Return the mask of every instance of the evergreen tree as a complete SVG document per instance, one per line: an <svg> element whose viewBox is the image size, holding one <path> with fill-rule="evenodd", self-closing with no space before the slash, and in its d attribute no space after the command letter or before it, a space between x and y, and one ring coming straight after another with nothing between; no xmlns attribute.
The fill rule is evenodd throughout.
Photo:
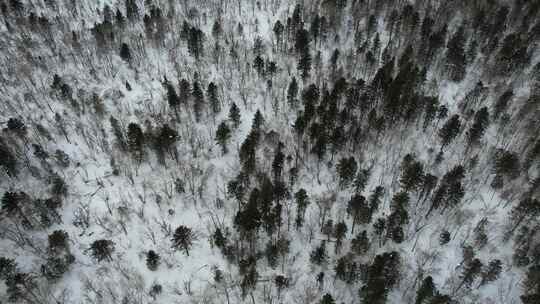
<svg viewBox="0 0 540 304"><path fill-rule="evenodd" d="M334 155L339 151L342 149L346 142L345 133L344 127L341 125L339 125L332 131L329 137L329 141L331 145L331 158L333 159ZM329 122L329 124L334 124L331 122Z"/></svg>
<svg viewBox="0 0 540 304"><path fill-rule="evenodd" d="M282 42L283 37L282 36L284 31L284 27L280 20L277 20L274 25L273 30L274 33L276 37L276 43L278 47L278 49L281 49Z"/></svg>
<svg viewBox="0 0 540 304"><path fill-rule="evenodd" d="M314 45L317 46L317 42L321 33L321 18L317 13L312 19L309 30L309 33L312 38L314 42Z"/></svg>
<svg viewBox="0 0 540 304"><path fill-rule="evenodd" d="M244 207L244 208L238 211L234 219L234 223L237 228L245 238L249 238L253 236L259 228L262 222L261 217L261 213L258 207L258 200L259 190L256 188L254 188L251 193L248 202Z"/></svg>
<svg viewBox="0 0 540 304"><path fill-rule="evenodd" d="M266 246L265 253L268 263L269 266L273 269L277 268L278 260L278 253L277 246L271 241L269 241Z"/></svg>
<svg viewBox="0 0 540 304"><path fill-rule="evenodd" d="M510 102L514 96L514 93L512 89L508 89L510 90L505 91L497 100L493 108L493 116L495 120L499 119L503 113L504 112L505 112L508 107Z"/></svg>
<svg viewBox="0 0 540 304"><path fill-rule="evenodd" d="M128 126L127 139L127 145L129 150L133 155L135 159L138 163L141 163L144 155L143 146L144 148L144 136L142 130L138 124L134 123L130 123Z"/></svg>
<svg viewBox="0 0 540 304"><path fill-rule="evenodd" d="M312 153L316 155L318 160L318 168L320 164L320 163L324 158L326 154L327 148L327 138L323 131L318 134L316 139L315 140L314 145L312 149Z"/></svg>
<svg viewBox="0 0 540 304"><path fill-rule="evenodd" d="M41 271L44 276L49 280L56 280L62 277L64 273L66 273L74 262L76 258L70 253L68 241L69 242L67 233L63 231L58 230L49 235L49 248L48 255L45 263L41 267Z"/></svg>
<svg viewBox="0 0 540 304"><path fill-rule="evenodd" d="M409 219L407 208L409 201L409 195L405 192L399 192L392 197L391 208L391 213L388 217L387 224L387 237L389 237L395 242L399 244L404 240L404 234L402 226L408 223Z"/></svg>
<svg viewBox="0 0 540 304"><path fill-rule="evenodd" d="M63 81L62 76L61 78L58 74L54 74L53 77L53 81L51 85L51 88L54 90L60 90L64 82Z"/></svg>
<svg viewBox="0 0 540 304"><path fill-rule="evenodd" d="M14 154L8 146L6 142L0 136L0 165L3 169L7 176L12 177L16 177L18 173L18 162Z"/></svg>
<svg viewBox="0 0 540 304"><path fill-rule="evenodd" d="M193 107L196 121L199 122L202 115L202 112L204 104L204 94L202 90L198 81L194 81L193 85L192 94L194 101Z"/></svg>
<svg viewBox="0 0 540 304"><path fill-rule="evenodd" d="M438 180L437 176L435 176L429 173L424 174L423 182L421 188L420 198L424 197L424 201L428 198L434 188L436 187Z"/></svg>
<svg viewBox="0 0 540 304"><path fill-rule="evenodd" d="M289 278L287 278L282 275L278 275L274 277L274 282L278 291L278 297L279 299L282 290L286 288L288 288L290 283Z"/></svg>
<svg viewBox="0 0 540 304"><path fill-rule="evenodd" d="M404 157L402 164L402 172L401 176L400 181L402 188L406 191L416 190L420 188L423 182L424 176L424 171L423 164L419 161L417 161L414 155L408 154Z"/></svg>
<svg viewBox="0 0 540 304"><path fill-rule="evenodd" d="M305 130L307 126L307 120L305 114L301 111L300 110L295 121L293 124L293 128L295 132L299 139L300 139L303 137Z"/></svg>
<svg viewBox="0 0 540 304"><path fill-rule="evenodd" d="M315 248L311 253L310 256L310 260L312 264L319 265L319 266L325 263L326 263L328 257L326 251L326 245L325 241L322 241L320 245Z"/></svg>
<svg viewBox="0 0 540 304"><path fill-rule="evenodd" d="M180 33L179 35L182 40L186 41L189 39L189 35L191 26L190 25L187 21L188 20L184 20L181 27Z"/></svg>
<svg viewBox="0 0 540 304"><path fill-rule="evenodd" d="M183 250L189 257L189 251L192 247L193 243L196 239L196 237L191 228L189 228L181 224L175 231L172 240L172 247L176 250Z"/></svg>
<svg viewBox="0 0 540 304"><path fill-rule="evenodd" d="M302 16L302 8L300 4L296 4L291 18L290 17L287 23L287 27L289 32L294 34L303 23Z"/></svg>
<svg viewBox="0 0 540 304"><path fill-rule="evenodd" d="M247 185L247 180L245 172L239 172L241 173L236 176L236 178L228 182L227 187L227 194L231 196L236 199L239 203L243 201Z"/></svg>
<svg viewBox="0 0 540 304"><path fill-rule="evenodd" d="M179 98L182 103L187 103L191 95L192 90L191 89L191 85L188 80L187 80L184 78L180 80L179 86L179 90L178 94Z"/></svg>
<svg viewBox="0 0 540 304"><path fill-rule="evenodd" d="M139 10L137 5L136 0L125 0L126 14L127 18L131 21L133 22L139 18Z"/></svg>
<svg viewBox="0 0 540 304"><path fill-rule="evenodd" d="M19 0L10 0L9 2L11 10L14 12L18 15L20 15L24 10L24 4Z"/></svg>
<svg viewBox="0 0 540 304"><path fill-rule="evenodd" d="M16 134L20 137L24 137L26 134L27 130L25 125L23 121L17 118L12 117L8 119L7 124L7 130Z"/></svg>
<svg viewBox="0 0 540 304"><path fill-rule="evenodd" d="M48 236L48 250L49 252L57 255L63 251L69 251L69 238L68 233L62 230L56 230Z"/></svg>
<svg viewBox="0 0 540 304"><path fill-rule="evenodd" d="M486 268L486 269L483 270L481 275L482 279L480 283L480 286L484 285L484 284L492 282L498 279L502 270L502 263L499 259L495 259L490 261Z"/></svg>
<svg viewBox="0 0 540 304"><path fill-rule="evenodd" d="M294 107L292 108L296 107L297 103L297 98L299 87L298 89L298 84L295 77L293 77L288 87L287 94L287 99L289 106Z"/></svg>
<svg viewBox="0 0 540 304"><path fill-rule="evenodd" d="M309 52L309 46L310 40L308 31L302 28L296 32L295 41L295 49L298 55L299 54L303 54L307 52Z"/></svg>
<svg viewBox="0 0 540 304"><path fill-rule="evenodd" d="M354 229L357 223L359 222L363 224L366 224L370 222L372 213L366 201L365 197L359 194L354 194L351 198L348 203L347 208L347 213L353 217L353 221L351 230L354 235Z"/></svg>
<svg viewBox="0 0 540 304"><path fill-rule="evenodd" d="M254 60L254 61L253 65L259 76L264 77L265 73L265 65L264 61L261 56L256 56Z"/></svg>
<svg viewBox="0 0 540 304"><path fill-rule="evenodd" d="M125 43L124 42L121 46L120 53L120 57L125 61L129 63L131 63L132 57L131 52L128 45Z"/></svg>
<svg viewBox="0 0 540 304"><path fill-rule="evenodd" d="M275 61L273 61L267 60L266 64L266 72L265 70L266 75L270 78L267 83L272 83L272 80L275 75L278 71L278 67Z"/></svg>
<svg viewBox="0 0 540 304"><path fill-rule="evenodd" d="M203 47L204 33L198 28L194 27L190 27L187 40L188 44L188 50L190 54L191 55L197 60L199 60L203 53Z"/></svg>
<svg viewBox="0 0 540 304"><path fill-rule="evenodd" d="M442 143L441 146L441 150L448 145L456 138L460 131L461 127L461 122L459 117L460 116L456 114L454 115L448 119L441 129L440 129L438 134L440 138Z"/></svg>
<svg viewBox="0 0 540 304"><path fill-rule="evenodd" d="M157 135L155 139L155 144L157 149L159 153L168 152L172 154L175 159L177 159L177 156L175 144L179 136L177 132L171 128L168 124L164 124L158 131Z"/></svg>
<svg viewBox="0 0 540 304"><path fill-rule="evenodd" d="M11 217L20 217L20 218L26 226L33 226L29 219L26 215L23 209L24 204L28 197L27 197L26 193L22 192L14 192L6 191L2 197L1 204L2 202L1 210L6 214Z"/></svg>
<svg viewBox="0 0 540 304"><path fill-rule="evenodd" d="M302 95L302 99L304 107L304 113L306 122L307 122L311 121L315 114L315 110L318 102L319 101L320 93L319 88L314 84L310 84L307 88L303 90Z"/></svg>
<svg viewBox="0 0 540 304"><path fill-rule="evenodd" d="M432 200L432 204L426 215L426 217L435 209L441 207L445 210L450 207L454 207L458 205L463 197L465 193L462 185L462 181L465 175L465 171L463 166L459 165L454 167L444 175L438 187L434 192Z"/></svg>
<svg viewBox="0 0 540 304"><path fill-rule="evenodd" d="M520 160L517 154L513 152L505 150L498 150L495 155L494 170L497 175L503 176L508 178L513 179L517 178L520 174L520 169L521 167Z"/></svg>
<svg viewBox="0 0 540 304"><path fill-rule="evenodd" d="M181 103L179 98L173 85L169 83L167 83L167 98L170 109L171 108L177 111L178 108L180 104Z"/></svg>
<svg viewBox="0 0 540 304"><path fill-rule="evenodd" d="M321 304L335 304L335 302L332 296L328 293L326 293L322 298L320 302L318 303Z"/></svg>
<svg viewBox="0 0 540 304"><path fill-rule="evenodd" d="M318 284L319 288L319 290L322 290L324 285L324 281L325 273L323 272L319 272L316 277L316 280Z"/></svg>
<svg viewBox="0 0 540 304"><path fill-rule="evenodd" d="M378 237L379 241L379 246L381 245L382 237L383 234L386 229L386 220L383 218L378 218L373 224L373 230L374 234Z"/></svg>
<svg viewBox="0 0 540 304"><path fill-rule="evenodd" d="M215 231L212 237L213 243L215 245L219 248L222 249L226 246L227 242L227 238L226 237L223 233L221 229L218 226Z"/></svg>
<svg viewBox="0 0 540 304"><path fill-rule="evenodd" d="M444 245L448 243L449 243L451 236L449 231L445 230L443 231L442 231L439 237L439 243L440 245Z"/></svg>
<svg viewBox="0 0 540 304"><path fill-rule="evenodd" d="M343 243L343 239L345 238L347 231L347 226L344 221L339 221L336 225L334 229L334 236L336 239L335 248L335 252L338 253Z"/></svg>
<svg viewBox="0 0 540 304"><path fill-rule="evenodd" d="M416 297L415 304L432 303L431 301L433 297L437 294L437 290L435 285L431 276L427 276L422 282L422 283L417 291Z"/></svg>
<svg viewBox="0 0 540 304"><path fill-rule="evenodd" d="M428 64L432 64L431 63L433 59L439 51L444 45L445 40L446 42L447 30L447 24L442 25L439 30L435 32L432 32L428 40L428 46L426 50L426 56L425 58Z"/></svg>
<svg viewBox="0 0 540 304"><path fill-rule="evenodd" d="M272 172L274 176L274 180L277 181L281 180L281 176L284 164L285 156L285 155L282 150L284 146L283 142L279 142L277 148L275 152L273 161L272 162Z"/></svg>
<svg viewBox="0 0 540 304"><path fill-rule="evenodd" d="M20 300L24 300L28 299L29 294L35 293L34 289L37 287L36 277L28 273L16 272L14 274L6 278L5 282L7 299L11 302L20 302ZM34 297L29 299L36 299L35 295Z"/></svg>
<svg viewBox="0 0 540 304"><path fill-rule="evenodd" d="M368 201L370 210L371 210L371 213L375 213L378 209L380 205L382 196L383 196L384 192L384 187L380 186L377 186L369 197Z"/></svg>
<svg viewBox="0 0 540 304"><path fill-rule="evenodd" d="M305 213L307 207L310 203L309 198L307 194L305 189L301 188L296 192L294 196L297 208L296 227L298 228L302 227L304 221Z"/></svg>
<svg viewBox="0 0 540 304"><path fill-rule="evenodd" d="M303 80L309 79L311 70L312 58L308 48L307 50L303 51L300 56L298 62L298 69Z"/></svg>
<svg viewBox="0 0 540 304"><path fill-rule="evenodd" d="M437 113L439 105L439 101L437 97L424 97L424 115L423 130L425 131L429 125L430 125L437 115Z"/></svg>
<svg viewBox="0 0 540 304"><path fill-rule="evenodd" d="M102 239L98 240L97 240L92 243L89 249L91 252L92 257L93 257L99 262L103 261L104 260L110 261L112 260L112 256L111 256L114 250L114 242L110 240Z"/></svg>
<svg viewBox="0 0 540 304"><path fill-rule="evenodd" d="M260 110L257 110L254 116L252 123L252 130L259 132L264 124L265 122L264 118Z"/></svg>
<svg viewBox="0 0 540 304"><path fill-rule="evenodd" d="M125 27L125 19L122 13L118 7L115 13L115 21L118 27L122 29Z"/></svg>
<svg viewBox="0 0 540 304"><path fill-rule="evenodd" d="M447 67L449 74L449 78L453 81L459 82L464 79L466 67L465 46L466 41L464 35L464 27L461 25L448 42L447 47L446 59Z"/></svg>
<svg viewBox="0 0 540 304"><path fill-rule="evenodd" d="M331 57L330 58L330 65L332 69L332 74L336 74L335 73L337 69L338 62L340 54L339 49L335 48L333 52Z"/></svg>
<svg viewBox="0 0 540 304"><path fill-rule="evenodd" d="M160 263L160 257L155 251L151 250L150 249L147 253L146 258L146 264L149 270L153 271L157 270L158 267Z"/></svg>
<svg viewBox="0 0 540 304"><path fill-rule="evenodd" d="M0 279L4 279L5 280L13 276L16 272L17 265L15 261L15 260L3 257L0 257Z"/></svg>
<svg viewBox="0 0 540 304"><path fill-rule="evenodd" d="M248 292L249 291L254 289L256 285L258 276L259 276L254 263L252 263L246 270L241 282L240 285L242 292L242 298L245 298Z"/></svg>
<svg viewBox="0 0 540 304"><path fill-rule="evenodd" d="M215 39L219 39L223 32L223 29L221 24L221 20L219 18L215 20L212 29L212 34Z"/></svg>
<svg viewBox="0 0 540 304"><path fill-rule="evenodd" d="M521 33L517 32L513 32L505 36L500 47L498 52L495 57L497 63L495 67L497 72L502 75L507 75L512 72L524 67L530 60L530 56L527 51L527 42L521 37Z"/></svg>
<svg viewBox="0 0 540 304"><path fill-rule="evenodd" d="M226 122L222 122L218 127L217 131L216 132L216 141L221 145L223 154L224 154L228 153L227 144L231 137L231 131Z"/></svg>
<svg viewBox="0 0 540 304"><path fill-rule="evenodd" d="M243 166L244 172L248 173L252 173L256 168L256 149L259 142L260 135L258 131L252 129L246 138L241 145L239 153L240 162Z"/></svg>
<svg viewBox="0 0 540 304"><path fill-rule="evenodd" d="M430 304L451 304L455 303L451 297L447 295L442 294L438 294L434 296L431 301Z"/></svg>
<svg viewBox="0 0 540 304"><path fill-rule="evenodd" d="M342 189L346 188L353 180L357 170L358 166L356 161L353 156L348 158L343 158L338 162L337 167L337 171L339 178L339 184Z"/></svg>
<svg viewBox="0 0 540 304"><path fill-rule="evenodd" d="M489 123L489 113L487 107L484 107L475 113L474 122L467 132L467 137L468 145L475 145L479 144L481 139L484 134L487 127Z"/></svg>
<svg viewBox="0 0 540 304"><path fill-rule="evenodd" d="M221 111L221 105L218 98L217 86L212 82L208 85L207 93L208 99L210 106L213 115L215 115Z"/></svg>
<svg viewBox="0 0 540 304"><path fill-rule="evenodd" d="M262 39L260 36L256 36L254 40L253 48L253 52L256 57L261 57L261 56L264 52L265 47Z"/></svg>
<svg viewBox="0 0 540 304"><path fill-rule="evenodd" d="M465 266L461 275L462 280L460 284L455 291L459 290L464 284L467 287L471 287L472 284L477 277L481 274L482 266L482 262L478 259L475 258L467 262L466 262Z"/></svg>
<svg viewBox="0 0 540 304"><path fill-rule="evenodd" d="M359 170L353 182L355 193L359 193L363 192L369 180L370 175L371 173L369 169L363 169Z"/></svg>
<svg viewBox="0 0 540 304"><path fill-rule="evenodd" d="M536 264L529 267L526 274L526 278L524 284L524 294L520 297L523 304L535 304L540 296L540 265Z"/></svg>
<svg viewBox="0 0 540 304"><path fill-rule="evenodd" d="M112 128L113 133L119 146L122 151L127 151L128 149L128 145L125 138L124 133L121 127L119 122L115 117L111 115L109 120Z"/></svg>
<svg viewBox="0 0 540 304"><path fill-rule="evenodd" d="M112 12L111 8L107 3L103 9L103 17L104 21L108 23L112 23Z"/></svg>
<svg viewBox="0 0 540 304"><path fill-rule="evenodd" d="M321 231L323 235L326 235L328 243L329 241L330 243L331 238L334 234L334 224L333 219L328 219L326 222L325 221L321 227Z"/></svg>
<svg viewBox="0 0 540 304"><path fill-rule="evenodd" d="M66 196L68 191L68 187L66 183L62 177L55 173L55 174L52 175L51 180L51 194L55 197L59 197Z"/></svg>
<svg viewBox="0 0 540 304"><path fill-rule="evenodd" d="M364 255L369 249L371 245L366 231L365 230L360 233L357 234L355 238L351 240L351 251L358 255Z"/></svg>
<svg viewBox="0 0 540 304"><path fill-rule="evenodd" d="M240 123L241 116L240 111L236 104L237 103L232 103L229 112L229 114L228 118L232 121L233 126L235 129L239 127Z"/></svg>
<svg viewBox="0 0 540 304"><path fill-rule="evenodd" d="M394 251L395 252L386 252L376 256L373 262L369 267L368 272L368 277L364 286L360 290L360 295L364 302L378 304L386 303L386 299L389 292L395 285L399 278L400 257L398 253Z"/></svg>
<svg viewBox="0 0 540 304"><path fill-rule="evenodd" d="M518 202L517 206L514 206L511 212L512 232L525 220L534 218L540 214L540 202L536 199L530 197L526 197Z"/></svg>

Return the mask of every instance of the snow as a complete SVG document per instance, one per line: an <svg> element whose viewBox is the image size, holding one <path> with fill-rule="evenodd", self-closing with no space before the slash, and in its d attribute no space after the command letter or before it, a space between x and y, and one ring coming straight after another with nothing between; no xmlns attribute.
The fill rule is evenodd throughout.
<svg viewBox="0 0 540 304"><path fill-rule="evenodd" d="M121 303L123 296L135 297L131 303L226 303L225 296L213 279L213 266L223 270L230 281L232 302L251 302L240 298L238 269L226 261L218 248L212 246L210 239L218 223L234 230L232 221L237 210L237 203L226 195L226 185L239 171L238 149L250 130L252 118L259 109L266 120L265 131L275 130L285 144L286 155L294 155L295 136L290 127L296 115L283 98L290 76L288 71L295 71L296 59L273 51L273 24L293 11L284 0L275 12L259 10L244 0L240 16L233 2L223 17L226 30L235 30L237 21L244 26L244 37L237 39L240 60L252 65L252 57L242 57L252 49L255 37L262 37L271 60L277 60L280 68L271 92L253 70L245 79L239 76L244 67L196 61L188 55L184 44L172 52L173 44L167 44L167 49L146 48L146 56L130 67L115 54L106 60L91 49L88 53L88 60L60 62L50 48L43 48L45 68L34 68L19 85L11 74L1 90L6 98L20 98L30 92L38 101L21 104L20 109L1 104L1 121L16 114L47 127L56 140L42 143L48 152L61 149L70 156L71 164L67 169L53 168L68 182L69 192L62 209L62 223L53 225L44 231L32 231L35 243L44 249L49 233L60 228L68 232L76 262L69 272L45 291L50 302L67 288L69 299L64 303ZM489 216L487 230L491 232L488 244L475 254L486 265L492 259L501 259L504 265L502 277L495 282L469 291L461 290L454 296L464 303L518 303L523 270L512 266L513 241L503 239L511 206L499 193L494 193L483 177L487 168L475 168L480 180L465 176L467 192L461 207L443 214L436 209L428 220L424 218L428 206L421 206L412 214L405 242L399 246L390 241L380 248L374 243L367 255L359 258L364 263L372 261L375 255L392 250L398 251L403 262L401 282L389 295L389 303L411 303L421 280L417 271L422 268L424 277L430 274L441 292L453 295L462 259L462 246L474 242L472 231L479 221ZM292 280L291 288L282 291L280 303L315 303L327 292L333 295L337 303L358 303L358 283L353 287L333 278L335 261L349 250L349 241L345 242L340 254L335 254L333 243L326 244L330 262L320 267L309 262L309 253L327 237L320 233L317 200L336 193L328 218L345 221L349 227L351 222L344 210L353 189L339 190L335 170L336 161L349 153L337 154L332 163L327 159L322 162L318 183L316 157L305 153L297 183L291 192L304 188L311 198L303 231L295 231L293 211L290 232L282 227L283 235L291 240L291 250L284 263L272 270L263 258L257 262L260 279L255 294L258 303L263 299L265 290L278 297L272 277L281 273ZM426 170L440 177L455 165L464 163L465 146L454 145L445 153L443 165L437 166L432 162L440 146L437 134L409 126L391 134L386 134L376 143L366 143L362 155L354 155L363 170L373 164L371 176L363 194L366 198L377 185L385 186L384 204L374 219L389 214L389 200L399 189L399 165L405 154L413 153L426 165ZM165 165L159 165L152 150L148 149L147 160L139 166L115 147L113 134L108 119L112 114L124 128L131 122L159 127L161 122L171 122L181 136L176 146L179 156L178 162L168 157ZM175 84L182 76L193 82L194 72L198 72L203 89L213 80L222 91L223 111L214 119L208 116L198 124L185 111L182 115L177 125L169 113L162 81L164 76ZM55 72L74 88L97 93L104 98L107 114L97 119L90 104L85 104L87 114L78 115L69 104L51 96L47 87ZM441 103L449 107L450 115L458 112L458 105L482 76L470 70L462 83L448 82L430 71L427 83L433 82ZM228 154L223 156L214 139L217 124L227 119L229 102L235 102L241 109L242 123L234 133ZM7 240L0 247L0 255L15 258L20 270L38 273L43 259ZM48 190L41 180L26 173L17 180L0 180L0 191L26 191L36 198L46 198ZM82 3L85 10L78 13L84 18L71 18L65 10L57 14L69 19L72 29L90 28L100 18L94 11L106 4L115 5L116 0ZM189 256L172 248L170 232L180 225L191 226L197 237ZM112 261L95 262L86 250L96 239L110 239L116 244ZM75 212L86 205L90 214L90 225L86 228L74 226ZM147 250L154 250L162 256L158 271L149 271L145 262ZM486 134L484 150L499 147L497 129L492 126ZM61 114L68 130L70 143L55 127L54 113ZM526 80L515 90L517 100L527 99L530 93ZM258 164L269 171L272 156L265 153L258 151ZM439 247L438 238L443 229L449 230L452 236L450 243ZM383 50L389 39L382 19L378 25ZM173 186L177 177L186 181L186 193L176 193ZM147 293L155 283L163 285L163 292L154 299ZM325 64L335 46L330 43L320 50ZM324 287L319 289L314 277L322 270L326 273ZM210 42L213 17L201 26ZM111 159L115 160L120 170L118 177L112 174ZM6 67L15 66L7 52L2 60ZM267 238L262 231L259 248L264 248ZM39 7L39 12L48 15L53 14L51 9ZM276 99L281 109L277 115L272 106ZM4 301L5 289L0 284L0 301ZM223 208L216 208L216 199L224 200ZM358 226L356 231L371 230L371 226ZM205 43L205 53L211 53L210 43ZM350 38L342 45L353 49ZM58 48L69 48L58 39ZM113 91L120 91L122 96L111 96ZM231 40L222 51L228 53ZM128 80L133 90L124 88ZM201 9L212 14L210 6ZM90 61L93 65L94 75L90 74ZM101 144L101 139L108 143L108 148ZM355 237L348 231L347 240ZM33 159L31 165L42 166ZM412 205L418 197L411 196ZM33 142L40 139L32 134Z"/></svg>

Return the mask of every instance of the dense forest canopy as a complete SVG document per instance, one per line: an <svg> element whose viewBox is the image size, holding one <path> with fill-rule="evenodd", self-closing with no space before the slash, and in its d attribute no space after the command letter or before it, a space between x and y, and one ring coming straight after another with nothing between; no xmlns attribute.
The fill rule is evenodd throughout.
<svg viewBox="0 0 540 304"><path fill-rule="evenodd" d="M540 1L348 0L112 0L90 1L62 0L0 0L0 303L58 304L231 303L371 304L540 303Z"/></svg>

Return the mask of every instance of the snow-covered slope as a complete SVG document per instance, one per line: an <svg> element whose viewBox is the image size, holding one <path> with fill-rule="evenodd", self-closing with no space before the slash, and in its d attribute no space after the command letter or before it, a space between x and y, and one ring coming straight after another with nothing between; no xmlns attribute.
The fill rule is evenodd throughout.
<svg viewBox="0 0 540 304"><path fill-rule="evenodd" d="M283 0L135 1L3 0L0 30L0 165L4 169L0 174L0 301L32 303L539 303L540 218L538 166L540 158L538 66L539 6L521 1L478 1L474 3L438 1L287 1ZM192 229L187 247L173 245L186 240L178 235L178 226ZM66 231L68 240L54 247L53 231ZM241 114L237 127L230 113L234 103ZM304 189L309 202L303 213L299 195ZM149 250L160 256L153 270ZM221 124L230 133L220 139ZM99 240L112 241L105 248Z"/></svg>

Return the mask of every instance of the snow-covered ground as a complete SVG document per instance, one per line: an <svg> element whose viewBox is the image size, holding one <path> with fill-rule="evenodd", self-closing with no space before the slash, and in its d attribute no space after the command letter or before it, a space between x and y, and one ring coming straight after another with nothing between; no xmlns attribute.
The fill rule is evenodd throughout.
<svg viewBox="0 0 540 304"><path fill-rule="evenodd" d="M401 256L400 282L389 294L387 303L413 303L422 278L431 275L439 291L452 296L458 303L520 303L525 268L513 266L514 241L505 237L509 224L509 214L519 195L492 190L492 154L495 149L513 147L512 129L501 135L498 124L490 124L479 148L472 151L466 148L464 130L446 149L441 164L435 162L441 144L437 132L445 120L438 121L424 131L414 123L397 127L373 140L360 143L361 149L343 148L331 160L329 154L319 165L315 155L299 150L293 127L298 111L286 103L287 87L293 74L298 80L297 59L293 54L277 51L273 26L278 19L285 25L294 8L294 1L275 0L251 1L158 1L165 17L170 10L169 3L174 3L174 16L168 17L166 38L159 47L145 37L143 21L130 24L116 33L110 52L97 49L90 29L101 20L105 4L125 10L124 4L117 1L85 1L75 4L77 13L69 11L69 1L59 1L54 8L38 0L24 3L27 10L48 17L52 24L49 35L30 30L22 23L0 24L0 101L0 123L16 116L26 123L28 131L24 138L15 138L17 154L23 165L17 178L1 175L0 192L24 191L34 198L47 198L51 187L46 178L53 172L59 174L69 187L61 209L62 222L43 229L25 231L40 252L29 246L19 246L6 235L18 220L0 215L0 257L14 258L20 271L34 274L39 286L36 293L46 303L317 303L325 293L331 293L337 303L360 303L358 292L363 283L348 284L335 279L335 261L350 251L352 218L346 213L347 203L354 193L352 188L339 188L336 165L341 157L354 156L361 169L371 168L371 175L363 193L367 198L377 186L385 187L383 203L373 220L390 214L390 200L400 189L400 166L405 154L414 154L424 165L425 172L441 177L458 163L467 166L473 154L478 154L478 165L466 172L464 182L465 196L458 207L444 211L436 210L427 218L428 202L418 204L419 193L410 193L409 223L405 228L405 240L399 245L388 239L381 247L373 238L370 251L355 259L360 263L370 264L376 255L396 250ZM256 243L261 252L257 265L259 277L254 294L242 298L238 265L229 262L211 240L216 227L229 227L231 243L240 241L233 223L239 204L227 192L227 185L240 171L239 148L251 129L252 119L258 109L264 115L264 132L276 131L285 146L284 153L296 159L285 163L284 173L299 161L299 177L289 193L305 188L311 200L303 229L295 229L296 207L292 196L283 203L291 208L290 218L283 212L281 235L290 240L290 251L275 269L268 266L263 252L269 237L262 230ZM140 164L119 149L109 119L113 115L124 129L134 121L146 130L168 124L178 132L178 160L167 156L164 164L159 163L153 149L146 147L146 159ZM222 111L214 117L206 107L200 123L195 121L190 104L182 105L178 120L168 105L165 77L177 88L180 79L198 80L205 92L210 81L217 84ZM474 245L475 227L487 218L488 243L474 252L485 266L494 258L503 261L502 273L496 281L477 287L459 289L463 245ZM438 71L428 71L425 84L449 110L448 117L459 112L459 105L479 80L486 78L479 59L468 68L467 78L458 83L449 81ZM339 43L330 38L319 46L312 46L312 53L321 52L322 68L311 71L313 83L320 74L331 90L335 79L331 79L329 61L335 48L339 47L342 55L340 65L346 74L361 75L369 83L375 74L363 75L363 66L344 66L346 55L356 56L354 35L345 36L352 15L344 14ZM46 258L47 235L60 228L68 233L75 262L60 280L48 281L40 276L40 268ZM333 200L327 218L345 222L350 229L339 254L334 253L334 241L327 244L328 261L320 267L310 263L310 252L328 237L321 232L319 202L329 197ZM205 32L204 56L196 61L179 35L187 10L185 5L198 10L198 16L188 20ZM215 139L217 125L228 118L229 107L234 101L241 109L241 126L233 131L228 153L223 155ZM253 42L258 36L264 43L264 57L277 62L278 72L272 78L272 89L253 69ZM517 107L530 96L531 80L514 76L504 84L490 83L485 105L492 105L500 94L494 86L513 86ZM172 248L172 234L180 224L192 228L196 237L189 255ZM38 143L51 154L59 148L70 156L70 167L62 168L49 159L42 161L33 156L33 143ZM99 262L92 258L87 248L97 239L110 239L116 244L111 260ZM258 169L269 176L275 147L265 142L257 150ZM58 74L72 89L77 107L51 90L53 74ZM390 42L386 15L380 14L378 25L382 49ZM147 250L153 250L161 256L161 263L156 271L149 270L146 264ZM225 32L218 40L222 48L214 54L215 40L211 28L218 17ZM97 115L90 100L93 92L102 98L107 113ZM133 60L129 65L118 54L122 42L130 44ZM276 274L290 279L289 287L279 293L274 282ZM438 237L444 229L451 233L451 242L441 246ZM72 48L71 30L79 33L81 49ZM179 193L174 189L177 178L185 182L185 193ZM8 291L0 280L0 302L6 302ZM38 123L51 133L51 141L37 131ZM373 226L357 225L355 234L366 229L371 238ZM215 268L224 272L224 282L215 282ZM322 270L326 274L322 288L315 279ZM156 284L162 285L162 293L155 295L149 291ZM83 215L88 217L88 226L74 224ZM305 16L312 14L306 9L318 1L302 1L306 7ZM312 82L299 80L300 92ZM62 118L66 135L55 118L56 113ZM233 45L238 55L236 60L229 55ZM368 12L359 24L367 24ZM531 171L531 180L539 173ZM521 74L530 74L530 67Z"/></svg>

